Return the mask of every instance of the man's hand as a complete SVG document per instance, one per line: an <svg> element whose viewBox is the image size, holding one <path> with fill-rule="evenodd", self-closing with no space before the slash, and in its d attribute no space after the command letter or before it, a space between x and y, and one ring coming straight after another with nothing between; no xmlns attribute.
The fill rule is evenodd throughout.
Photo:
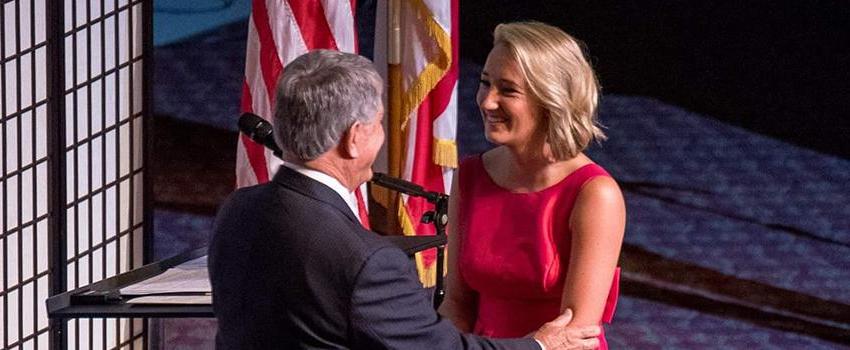
<svg viewBox="0 0 850 350"><path fill-rule="evenodd" d="M600 326L587 326L583 327L569 326L571 320L573 315L571 309L567 309L564 313L555 319L545 324L533 334L533 338L542 344L545 350L567 350L590 349L596 349L599 345L598 337L601 331Z"/></svg>

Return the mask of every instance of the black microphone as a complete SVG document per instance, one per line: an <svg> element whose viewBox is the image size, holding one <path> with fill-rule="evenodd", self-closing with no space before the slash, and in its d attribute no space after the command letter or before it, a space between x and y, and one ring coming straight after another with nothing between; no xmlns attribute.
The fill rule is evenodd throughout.
<svg viewBox="0 0 850 350"><path fill-rule="evenodd" d="M240 117L238 122L239 130L246 135L253 141L263 145L273 151L273 154L279 158L282 158L282 151L277 144L274 138L272 125L264 119L252 113L243 113Z"/></svg>

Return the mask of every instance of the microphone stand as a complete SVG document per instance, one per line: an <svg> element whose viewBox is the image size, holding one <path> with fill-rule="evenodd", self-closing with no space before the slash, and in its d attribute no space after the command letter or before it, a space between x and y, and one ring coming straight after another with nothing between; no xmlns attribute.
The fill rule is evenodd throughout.
<svg viewBox="0 0 850 350"><path fill-rule="evenodd" d="M421 219L422 223L431 223L435 226L436 236L446 238L446 227L448 223L448 204L449 196L443 193L429 191L425 191L424 188L414 183L391 177L382 173L375 172L371 181L372 183L392 190L412 196L425 198L428 202L435 205L435 210L426 212ZM439 307L445 297L444 274L445 268L444 266L445 244L437 246L435 292L433 300L435 309Z"/></svg>

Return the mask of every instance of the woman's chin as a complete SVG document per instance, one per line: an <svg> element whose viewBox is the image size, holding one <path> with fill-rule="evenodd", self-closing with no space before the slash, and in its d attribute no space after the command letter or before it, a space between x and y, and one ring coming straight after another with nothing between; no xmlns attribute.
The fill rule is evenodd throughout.
<svg viewBox="0 0 850 350"><path fill-rule="evenodd" d="M505 143L506 139L506 135L504 135L504 133L485 130L485 139L489 142L494 144L501 145Z"/></svg>

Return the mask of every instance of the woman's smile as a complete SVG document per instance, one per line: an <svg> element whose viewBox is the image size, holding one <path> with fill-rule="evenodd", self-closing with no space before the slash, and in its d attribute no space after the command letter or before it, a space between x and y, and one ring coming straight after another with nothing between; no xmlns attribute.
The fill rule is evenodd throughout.
<svg viewBox="0 0 850 350"><path fill-rule="evenodd" d="M490 124L504 124L508 123L509 119L509 118L486 114L485 117L486 122Z"/></svg>

